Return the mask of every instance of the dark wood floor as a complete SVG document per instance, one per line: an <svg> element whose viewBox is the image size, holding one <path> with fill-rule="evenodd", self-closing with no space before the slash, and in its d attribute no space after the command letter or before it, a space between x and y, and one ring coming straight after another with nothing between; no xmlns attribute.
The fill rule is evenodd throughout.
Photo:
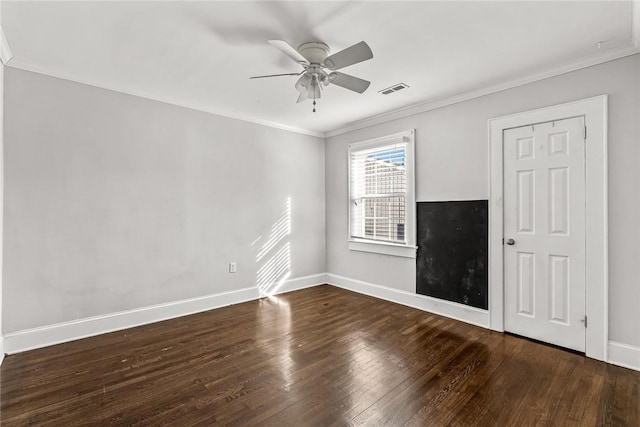
<svg viewBox="0 0 640 427"><path fill-rule="evenodd" d="M640 373L591 360L573 353L480 328L326 285L253 302L6 357L1 370L1 425L73 426L78 425L368 425L398 426L403 425L580 425L640 426Z"/></svg>

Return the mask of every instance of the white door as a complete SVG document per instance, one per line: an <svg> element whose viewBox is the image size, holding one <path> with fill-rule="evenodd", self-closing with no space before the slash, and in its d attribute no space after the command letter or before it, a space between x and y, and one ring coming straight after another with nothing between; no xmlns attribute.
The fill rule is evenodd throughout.
<svg viewBox="0 0 640 427"><path fill-rule="evenodd" d="M505 130L503 138L504 160L504 250L505 330L521 335L579 351L585 351L585 138L584 117L578 117Z"/></svg>

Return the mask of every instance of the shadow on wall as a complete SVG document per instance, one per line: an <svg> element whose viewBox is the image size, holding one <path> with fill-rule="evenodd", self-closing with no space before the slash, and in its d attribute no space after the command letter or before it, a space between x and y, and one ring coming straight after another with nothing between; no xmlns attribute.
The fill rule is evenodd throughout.
<svg viewBox="0 0 640 427"><path fill-rule="evenodd" d="M256 262L258 266L256 282L260 297L266 297L274 295L291 274L291 251L289 239L291 232L291 198L287 197L282 212L274 224L272 225L270 233L266 241L262 244L256 257ZM262 239L261 235L251 246L257 246Z"/></svg>

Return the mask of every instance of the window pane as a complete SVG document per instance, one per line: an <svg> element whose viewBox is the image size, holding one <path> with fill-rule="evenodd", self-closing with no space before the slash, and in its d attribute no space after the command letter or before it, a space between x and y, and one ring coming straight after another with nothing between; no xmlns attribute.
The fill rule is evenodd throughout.
<svg viewBox="0 0 640 427"><path fill-rule="evenodd" d="M406 144L403 143L351 152L351 184L350 193L352 198L351 215L351 236L356 237L385 241L404 243L406 215L405 206L407 186L406 177Z"/></svg>
<svg viewBox="0 0 640 427"><path fill-rule="evenodd" d="M359 205L364 206L362 210L354 209L353 212L352 224L364 224L364 234L358 234L356 228L352 229L352 233L353 237L364 237L379 240L399 242L404 242L405 238L404 230L406 221L405 197L379 197L368 199L366 198L360 199Z"/></svg>
<svg viewBox="0 0 640 427"><path fill-rule="evenodd" d="M350 200L349 209L349 241L348 246L350 250L389 254L403 256L415 255L415 246L414 163L415 129L364 141L353 143L348 146L349 186L348 191ZM376 243L393 243L395 247Z"/></svg>

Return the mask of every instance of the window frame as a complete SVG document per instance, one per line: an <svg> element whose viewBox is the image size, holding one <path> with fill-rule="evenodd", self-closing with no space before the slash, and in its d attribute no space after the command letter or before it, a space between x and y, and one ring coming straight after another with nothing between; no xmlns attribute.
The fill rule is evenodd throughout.
<svg viewBox="0 0 640 427"><path fill-rule="evenodd" d="M381 254L386 255L410 258L416 258L416 213L415 190L415 128L385 136L349 144L347 152L347 158L348 179L347 183L348 215L347 241L349 250ZM405 164L406 169L405 230L405 243L396 243L356 237L352 237L352 207L352 190L351 185L352 153L360 151L399 143L406 143Z"/></svg>

